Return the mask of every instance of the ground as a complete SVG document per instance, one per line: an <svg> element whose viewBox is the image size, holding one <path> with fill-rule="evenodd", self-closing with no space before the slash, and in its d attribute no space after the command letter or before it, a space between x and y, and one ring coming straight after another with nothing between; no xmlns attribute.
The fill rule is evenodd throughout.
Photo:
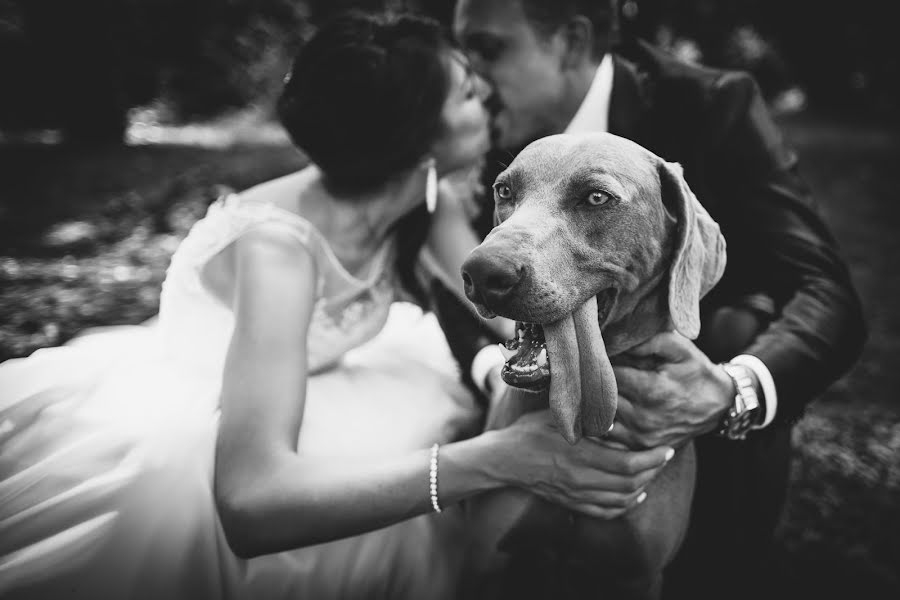
<svg viewBox="0 0 900 600"><path fill-rule="evenodd" d="M869 325L869 341L858 365L813 405L794 433L796 453L788 506L779 535L779 555L786 598L900 598L900 366L895 359L900 353L900 281L894 261L900 259L900 140L888 127L800 114L782 121L787 135L802 157L801 168L821 204L823 216L839 240L862 298ZM25 355L40 347L59 345L87 326L142 322L158 309L159 289L171 253L190 226L217 196L292 170L303 164L302 158L278 135L224 148L153 144L96 150L81 150L49 145L0 146L0 360Z"/></svg>

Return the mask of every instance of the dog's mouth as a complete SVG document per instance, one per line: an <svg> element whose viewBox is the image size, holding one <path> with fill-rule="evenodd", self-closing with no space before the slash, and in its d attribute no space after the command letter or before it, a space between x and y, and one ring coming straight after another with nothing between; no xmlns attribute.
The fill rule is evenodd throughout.
<svg viewBox="0 0 900 600"><path fill-rule="evenodd" d="M544 331L540 324L527 322L516 322L516 336L500 345L506 361L501 371L501 377L508 385L532 391L539 391L549 388L551 376L551 357L548 353ZM598 323L601 329L606 323L612 310L617 293L616 288L608 288L597 295L598 311Z"/></svg>
<svg viewBox="0 0 900 600"><path fill-rule="evenodd" d="M501 371L501 377L506 383L515 387L537 391L547 388L550 380L550 371L549 362L543 330L539 324L534 323L516 322L516 337L501 344L501 350L507 360Z"/></svg>

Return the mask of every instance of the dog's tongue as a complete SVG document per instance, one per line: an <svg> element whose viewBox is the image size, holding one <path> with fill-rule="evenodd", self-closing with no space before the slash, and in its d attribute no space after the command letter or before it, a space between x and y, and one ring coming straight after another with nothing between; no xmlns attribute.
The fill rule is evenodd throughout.
<svg viewBox="0 0 900 600"><path fill-rule="evenodd" d="M558 427L567 441L575 444L583 435L599 436L607 432L613 421L617 403L617 387L614 375L599 328L597 302L596 297L592 297L570 315L556 322L543 325L547 348L551 361L550 406Z"/></svg>

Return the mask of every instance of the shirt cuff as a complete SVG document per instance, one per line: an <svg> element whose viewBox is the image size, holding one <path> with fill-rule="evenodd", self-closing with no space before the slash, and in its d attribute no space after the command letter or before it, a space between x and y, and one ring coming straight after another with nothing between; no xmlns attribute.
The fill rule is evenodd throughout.
<svg viewBox="0 0 900 600"><path fill-rule="evenodd" d="M475 355L470 368L470 374L473 381L478 388L487 395L489 393L486 387L487 378L490 372L495 368L499 368L505 363L505 359L497 344L491 344L484 347Z"/></svg>
<svg viewBox="0 0 900 600"><path fill-rule="evenodd" d="M751 370L754 374L759 382L762 389L762 394L765 405L765 415L763 423L754 428L761 429L767 427L774 419L778 406L777 395L774 381L769 370L763 362L755 356L747 354L743 354L735 357L730 362L734 364L743 366Z"/></svg>

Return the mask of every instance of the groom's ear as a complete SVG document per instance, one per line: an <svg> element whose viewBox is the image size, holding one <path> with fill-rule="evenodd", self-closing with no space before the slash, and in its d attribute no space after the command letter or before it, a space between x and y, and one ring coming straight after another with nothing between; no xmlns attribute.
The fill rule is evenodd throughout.
<svg viewBox="0 0 900 600"><path fill-rule="evenodd" d="M589 19L581 15L576 15L562 26L561 32L565 45L562 61L562 69L574 69L580 67L584 61L591 58L593 52L594 38L593 26Z"/></svg>

